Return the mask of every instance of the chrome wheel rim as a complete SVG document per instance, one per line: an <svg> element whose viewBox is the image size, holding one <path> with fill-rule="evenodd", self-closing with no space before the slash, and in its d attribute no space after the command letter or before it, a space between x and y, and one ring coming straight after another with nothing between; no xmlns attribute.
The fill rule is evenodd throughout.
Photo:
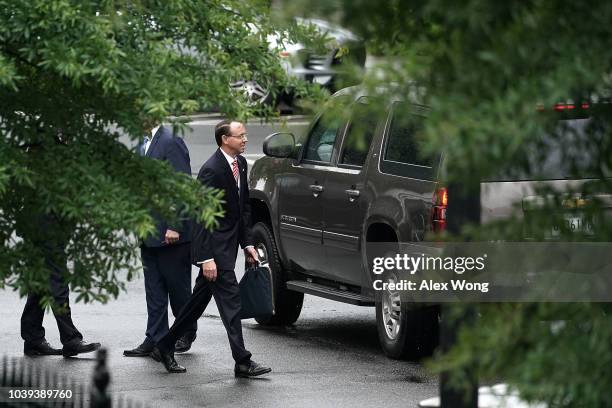
<svg viewBox="0 0 612 408"><path fill-rule="evenodd" d="M399 291L386 290L382 294L382 306L383 323L387 337L392 340L394 340L398 337L401 326L401 300ZM395 283L397 279L393 276L386 281L390 283Z"/></svg>
<svg viewBox="0 0 612 408"><path fill-rule="evenodd" d="M256 81L252 80L248 81L241 80L241 81L236 82L231 85L232 88L241 92L247 97L247 102L250 106L259 104L266 100L270 93L270 90L266 88Z"/></svg>

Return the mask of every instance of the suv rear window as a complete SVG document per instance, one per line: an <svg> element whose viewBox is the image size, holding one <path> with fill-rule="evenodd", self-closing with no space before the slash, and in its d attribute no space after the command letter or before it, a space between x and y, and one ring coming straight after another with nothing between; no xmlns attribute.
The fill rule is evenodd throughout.
<svg viewBox="0 0 612 408"><path fill-rule="evenodd" d="M423 154L421 146L424 141L423 137L424 117L411 112L412 110L409 104L402 103L394 105L393 109L392 118L385 140L383 148L383 154L381 162L381 172L415 178L429 180L433 179L433 165L435 161L433 157L429 157Z"/></svg>

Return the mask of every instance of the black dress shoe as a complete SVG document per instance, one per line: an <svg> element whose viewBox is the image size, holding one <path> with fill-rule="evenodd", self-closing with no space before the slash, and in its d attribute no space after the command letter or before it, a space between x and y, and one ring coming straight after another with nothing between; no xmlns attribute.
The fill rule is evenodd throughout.
<svg viewBox="0 0 612 408"><path fill-rule="evenodd" d="M153 344L147 341L144 341L144 342L135 348L130 350L124 350L123 355L127 357L145 357L149 356L153 349Z"/></svg>
<svg viewBox="0 0 612 408"><path fill-rule="evenodd" d="M61 355L63 350L54 348L45 340L38 343L32 343L24 342L24 354L28 356L33 356L54 355Z"/></svg>
<svg viewBox="0 0 612 408"><path fill-rule="evenodd" d="M150 354L149 354L152 359L158 362L162 362L161 357L160 351L158 348L154 347Z"/></svg>
<svg viewBox="0 0 612 408"><path fill-rule="evenodd" d="M82 340L78 340L65 344L63 348L62 353L64 357L69 357L74 356L78 354L90 352L97 350L101 347L100 343L87 343Z"/></svg>
<svg viewBox="0 0 612 408"><path fill-rule="evenodd" d="M182 353L186 352L191 349L192 344L196 338L196 337L195 333L193 336L189 335L184 335L182 336L176 341L175 346L175 353Z"/></svg>
<svg viewBox="0 0 612 408"><path fill-rule="evenodd" d="M271 367L266 367L259 364L249 359L249 362L244 364L235 364L235 377L243 377L245 378L254 377L261 375L266 374L272 371Z"/></svg>
<svg viewBox="0 0 612 408"><path fill-rule="evenodd" d="M173 353L169 353L163 352L156 347L155 346L151 355L157 355L166 369L169 373L186 373L186 368L178 364L175 359Z"/></svg>

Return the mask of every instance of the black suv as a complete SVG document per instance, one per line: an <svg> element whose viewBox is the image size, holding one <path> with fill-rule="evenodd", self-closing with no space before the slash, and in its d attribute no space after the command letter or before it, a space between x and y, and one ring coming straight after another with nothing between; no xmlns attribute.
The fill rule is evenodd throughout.
<svg viewBox="0 0 612 408"><path fill-rule="evenodd" d="M335 94L333 98L351 114L346 115L327 109L314 119L302 143L296 143L294 136L288 133L272 134L264 142L264 157L256 161L250 173L250 191L255 245L261 257L269 262L273 276L275 314L270 319L257 321L263 324L291 324L299 317L304 293L362 306L375 306L379 339L385 353L394 358L419 356L430 353L437 345L439 313L438 306L407 301L399 291L374 291L373 281L380 278L371 272L370 265L379 242L411 243L426 249L427 233L445 231L447 223L448 190L438 182L443 168L443 154L427 155L420 151L422 130L428 111L426 106L400 99L376 99L349 88ZM480 222L484 224L513 217L524 220L523 225L529 227L542 213L541 203L548 200L542 192L550 189L561 192L575 191L562 202L551 230L538 240L556 239L562 232L579 233L587 237L594 233L594 220L581 210L591 202L597 202L603 213L610 215L612 196L605 188L591 186L597 175L585 179L587 170L576 173L576 165L585 167L596 155L577 143L590 123L588 105L558 104L553 109L561 113L558 132L542 136L541 154L526 158L537 172L537 178L522 174L504 174L480 183ZM574 161L561 154L560 145L570 143ZM528 228L524 228L526 240L533 240ZM567 109L578 114L566 115Z"/></svg>
<svg viewBox="0 0 612 408"><path fill-rule="evenodd" d="M275 315L267 320L258 319L261 324L291 324L299 318L304 293L362 306L375 306L380 342L386 354L396 358L421 355L432 351L437 342L438 310L436 306L411 305L401 300L398 292L379 292L373 290L366 246L368 242L412 242L422 240L427 231L444 229L445 222L446 190L437 188L436 173L440 157L422 159L412 138L426 112L425 107L414 104L392 103L386 119L372 113L370 98L362 95L344 102L350 107L351 117L344 120L331 110L316 117L309 129L303 144L296 144L293 134L279 133L268 136L264 143L264 152L268 156L257 160L250 172L250 191L254 240L261 257L269 262L273 276ZM337 99L347 99L349 90L333 95Z"/></svg>

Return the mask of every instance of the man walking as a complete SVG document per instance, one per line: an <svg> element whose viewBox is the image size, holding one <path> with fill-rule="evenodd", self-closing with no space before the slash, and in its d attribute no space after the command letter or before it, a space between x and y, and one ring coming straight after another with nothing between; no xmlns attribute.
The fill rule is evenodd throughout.
<svg viewBox="0 0 612 408"><path fill-rule="evenodd" d="M75 355L94 351L100 348L100 343L95 342L89 343L83 341L83 337L73 322L69 302L69 286L65 279L69 274L67 266L68 256L66 251L75 227L75 221L54 212L44 212L45 204L39 195L37 189L23 196L23 209L17 218L16 227L18 235L22 237L25 242L33 246L32 258L25 261L35 263L41 260L49 273L49 289L48 294L53 297L54 304L52 309L58 328L63 349L55 349L47 342L43 325L44 309L41 305L42 293L32 291L28 293L27 300L21 318L21 336L24 341L24 354L28 356L59 355L70 357ZM37 155L44 149L44 145L28 146L28 154ZM66 147L59 132L54 141L59 145Z"/></svg>
<svg viewBox="0 0 612 408"><path fill-rule="evenodd" d="M30 230L25 226L21 232L25 240L29 240L41 250L46 268L50 270L49 280L50 292L55 304L52 309L58 328L63 349L55 349L45 340L45 330L43 326L44 310L40 303L41 299L40 293L29 293L21 318L21 335L24 341L24 354L28 356L55 355L63 355L67 357L94 351L100 348L100 343L87 343L83 341L83 336L74 325L69 304L69 286L65 281L63 275L67 274L67 262L66 247L69 241L72 230L71 226L54 213L37 216L36 230ZM28 210L23 212L31 214Z"/></svg>
<svg viewBox="0 0 612 408"><path fill-rule="evenodd" d="M189 221L185 220L174 225L170 225L164 220L155 216L156 232L141 243L141 254L144 271L146 298L148 316L145 340L133 350L124 350L124 357L142 357L149 356L155 343L168 333L168 297L174 317L177 316L191 294L191 275L190 246L191 226ZM174 136L169 129L159 125L147 130L143 143L139 147L140 154L153 159L166 161L178 172L191 175L189 152L182 138ZM176 352L187 352L196 337L197 324L194 320L185 330L182 337L176 339Z"/></svg>
<svg viewBox="0 0 612 408"><path fill-rule="evenodd" d="M240 293L234 270L239 245L244 249L247 262L254 263L259 259L251 240L249 193L247 183L247 166L246 159L240 155L245 149L247 138L245 126L241 122L224 120L215 127L215 139L219 148L200 169L198 179L203 185L224 190L224 216L220 219L218 228L211 233L199 224L193 236L192 249L193 262L199 266L201 271L197 278L193 293L186 305L174 322L167 335L157 342L157 347L151 355L161 361L170 373L186 372L185 368L179 365L174 358L174 346L176 339L189 329L193 323L202 315L213 295L226 330L235 363L234 373L238 377L253 377L271 372L271 368L262 366L251 360L251 353L245 349L240 318Z"/></svg>

